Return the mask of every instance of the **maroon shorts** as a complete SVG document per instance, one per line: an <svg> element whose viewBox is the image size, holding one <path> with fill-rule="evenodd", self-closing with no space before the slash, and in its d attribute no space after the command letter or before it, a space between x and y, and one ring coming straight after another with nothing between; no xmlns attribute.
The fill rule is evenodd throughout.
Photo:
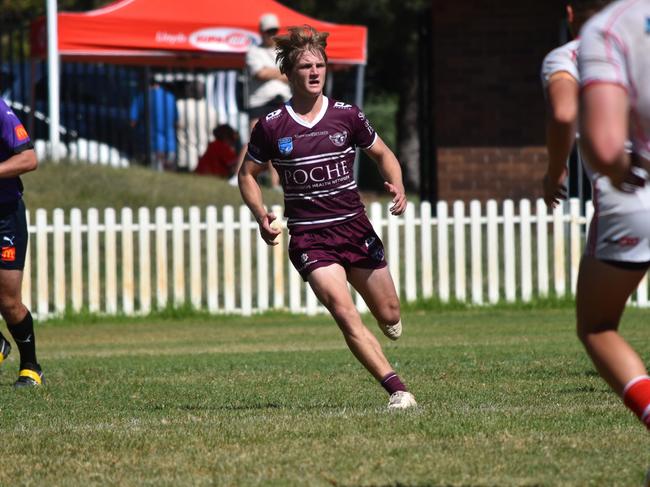
<svg viewBox="0 0 650 487"><path fill-rule="evenodd" d="M332 226L291 235L289 246L289 256L293 265L305 281L310 273L315 269L337 263L347 269L354 267L369 269L380 269L387 265L385 258L383 245L364 212L364 214L352 220Z"/></svg>

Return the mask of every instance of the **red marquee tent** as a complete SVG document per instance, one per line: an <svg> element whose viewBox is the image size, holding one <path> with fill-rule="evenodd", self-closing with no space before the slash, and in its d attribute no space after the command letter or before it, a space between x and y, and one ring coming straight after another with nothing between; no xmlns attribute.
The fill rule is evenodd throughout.
<svg viewBox="0 0 650 487"><path fill-rule="evenodd" d="M327 52L331 63L365 65L367 30L365 26L334 24L310 18L271 0L119 0L103 8L81 13L58 13L59 53L63 59L127 63L199 66L218 68L244 67L244 54L252 43L259 43L258 20L263 13L275 13L283 27L309 24L322 31L330 31ZM32 25L32 57L45 57L47 52L46 19L40 19Z"/></svg>

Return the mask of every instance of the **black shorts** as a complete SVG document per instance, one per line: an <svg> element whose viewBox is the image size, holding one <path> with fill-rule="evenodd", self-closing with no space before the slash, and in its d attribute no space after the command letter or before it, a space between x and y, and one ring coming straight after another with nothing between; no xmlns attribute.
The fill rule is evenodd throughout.
<svg viewBox="0 0 650 487"><path fill-rule="evenodd" d="M600 261L621 269L634 271L643 270L648 270L650 267L650 262L637 262L619 261L613 260L603 259Z"/></svg>
<svg viewBox="0 0 650 487"><path fill-rule="evenodd" d="M5 203L0 203L0 269L9 270L24 270L28 238L28 232L26 220L26 212L23 200L20 199L13 202Z"/></svg>

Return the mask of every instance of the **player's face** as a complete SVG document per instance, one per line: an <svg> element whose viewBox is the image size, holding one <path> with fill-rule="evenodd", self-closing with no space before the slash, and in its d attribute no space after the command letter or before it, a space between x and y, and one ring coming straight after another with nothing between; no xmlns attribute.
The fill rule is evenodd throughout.
<svg viewBox="0 0 650 487"><path fill-rule="evenodd" d="M261 33L262 41L262 45L269 47L275 46L275 41L273 37L277 35L279 30L277 28L273 28L266 31L262 31Z"/></svg>
<svg viewBox="0 0 650 487"><path fill-rule="evenodd" d="M321 54L318 52L305 51L299 57L295 64L290 76L290 82L294 96L304 96L311 97L320 95L323 91L326 73L326 64Z"/></svg>

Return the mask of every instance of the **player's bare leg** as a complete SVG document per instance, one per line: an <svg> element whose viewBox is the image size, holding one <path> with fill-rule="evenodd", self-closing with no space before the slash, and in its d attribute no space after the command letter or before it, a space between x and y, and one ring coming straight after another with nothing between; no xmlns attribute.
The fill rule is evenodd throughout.
<svg viewBox="0 0 650 487"><path fill-rule="evenodd" d="M21 289L23 272L19 270L8 270L0 269L0 314L7 323L18 323L24 318L27 312L27 308L22 304L22 294Z"/></svg>
<svg viewBox="0 0 650 487"><path fill-rule="evenodd" d="M416 405L414 398L406 389L400 378L393 370L385 356L377 339L363 323L347 287L347 276L343 267L336 263L326 267L317 268L309 274L308 281L316 296L330 312L341 330L350 349L355 356L364 366L381 384L391 396L388 408L395 409L403 409Z"/></svg>
<svg viewBox="0 0 650 487"><path fill-rule="evenodd" d="M343 267L337 264L333 264L326 267L317 268L308 275L308 282L319 300L329 311L339 326L350 349L357 358L376 379L380 380L388 373L393 370L384 355L378 341L363 323L348 290L346 273Z"/></svg>
<svg viewBox="0 0 650 487"><path fill-rule="evenodd" d="M627 406L634 411L647 426L643 416L650 403L650 381L647 377L647 371L642 361L636 352L618 333L618 327L628 299L645 274L646 270L633 270L621 269L588 256L584 256L581 262L577 290L577 327L578 335L599 373L615 392L623 398Z"/></svg>
<svg viewBox="0 0 650 487"><path fill-rule="evenodd" d="M400 302L388 266L380 269L351 268L348 272L348 280L356 290L360 293L385 335L392 340L396 340L401 336L402 330L400 311Z"/></svg>
<svg viewBox="0 0 650 487"><path fill-rule="evenodd" d="M41 385L43 381L42 371L36 359L34 330L32 317L30 312L23 304L21 291L23 271L17 270L11 270L1 269L0 274L0 312L7 325L8 329L15 341L20 353L20 369L18 381L14 383L16 387Z"/></svg>

